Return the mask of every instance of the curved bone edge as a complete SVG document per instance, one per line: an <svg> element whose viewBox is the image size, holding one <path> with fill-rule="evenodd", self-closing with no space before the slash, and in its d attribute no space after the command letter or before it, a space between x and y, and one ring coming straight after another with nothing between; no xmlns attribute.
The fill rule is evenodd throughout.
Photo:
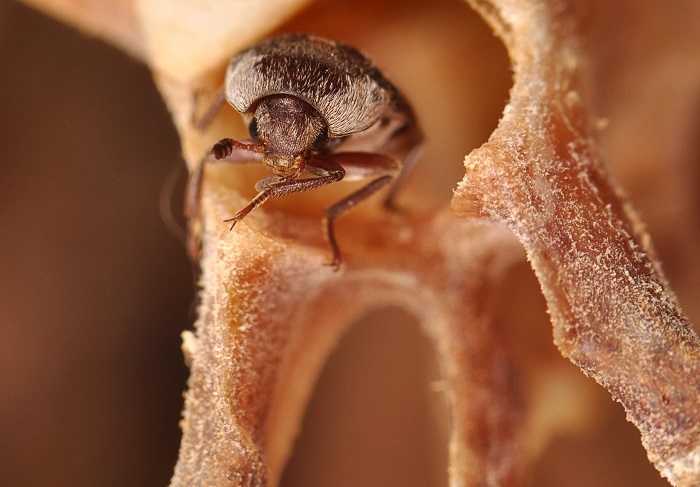
<svg viewBox="0 0 700 487"><path fill-rule="evenodd" d="M327 356L349 324L376 306L399 304L413 310L436 343L445 370L453 424L450 446L451 485L520 485L523 475L520 432L521 402L514 371L500 347L498 331L490 321L490 288L505 267L520 255L507 231L489 225L459 223L446 212L412 223L400 223L407 238L397 240L396 221L372 223L358 219L356 228L345 227L343 243L353 261L337 274L323 264L329 250L273 238L253 230L243 222L231 233L221 222L240 198L219 182L211 179L204 193L203 209L205 217L202 302L195 343L187 345L193 361L183 424L183 440L172 486L276 485L290 453L309 396Z"/></svg>
<svg viewBox="0 0 700 487"><path fill-rule="evenodd" d="M649 239L633 212L621 201L595 150L581 91L580 55L576 42L576 24L572 4L555 0L525 4L504 1L472 2L494 25L505 41L514 64L515 78L511 98L499 126L488 142L465 159L466 174L453 199L452 208L458 215L486 215L509 226L522 242L543 289L553 324L556 344L563 354L606 388L625 407L628 418L639 429L650 460L673 485L700 485L700 341L679 309L649 245Z"/></svg>
<svg viewBox="0 0 700 487"><path fill-rule="evenodd" d="M253 4L245 0L230 0L226 2L177 0L132 0L136 3L149 64L154 71L181 83L188 84L210 70L217 68L234 53L261 36L265 32L271 31L304 6L307 0L269 0Z"/></svg>
<svg viewBox="0 0 700 487"><path fill-rule="evenodd" d="M135 6L134 0L93 1L87 2L83 0L21 0L26 4L44 12L80 30L84 33L104 40L113 44L131 55L141 60L146 60L146 48Z"/></svg>

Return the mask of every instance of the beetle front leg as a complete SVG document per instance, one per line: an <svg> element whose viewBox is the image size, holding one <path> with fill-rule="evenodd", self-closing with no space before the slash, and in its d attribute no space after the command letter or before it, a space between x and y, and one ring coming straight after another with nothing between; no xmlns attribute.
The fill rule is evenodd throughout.
<svg viewBox="0 0 700 487"><path fill-rule="evenodd" d="M201 159L195 168L190 174L187 182L184 213L187 220L187 249L191 259L198 260L201 248L201 220L200 216L201 194L206 162L220 162L246 164L255 163L260 163L262 159L262 151L265 147L260 144L243 142L232 139L222 139L214 145L208 155Z"/></svg>
<svg viewBox="0 0 700 487"><path fill-rule="evenodd" d="M231 229L254 209L262 205L270 198L277 198L289 194L309 191L343 179L345 172L342 167L334 163L326 167L324 174L318 177L301 179L263 180L263 189L241 210L233 217L224 221L231 224Z"/></svg>

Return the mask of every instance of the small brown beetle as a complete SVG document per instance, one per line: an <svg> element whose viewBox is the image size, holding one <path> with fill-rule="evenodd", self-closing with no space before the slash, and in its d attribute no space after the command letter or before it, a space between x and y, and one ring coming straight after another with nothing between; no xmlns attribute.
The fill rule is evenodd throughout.
<svg viewBox="0 0 700 487"><path fill-rule="evenodd" d="M227 100L242 116L252 140L242 142L227 138L217 142L190 178L186 211L191 226L198 215L200 189L204 162L263 162L275 175L257 182L258 196L229 220L232 228L250 212L270 198L311 190L341 180L372 179L368 184L334 204L327 211L324 229L334 256L330 264L337 269L341 262L341 254L334 233L334 220L393 180L395 184L386 199L387 206L392 206L396 188L413 165L422 135L411 107L403 96L366 57L350 46L312 35L288 34L267 39L236 55L231 61L226 74L225 84L214 103L198 124L201 129L208 125ZM191 254L198 255L198 241L190 228ZM311 177L298 177L305 172Z"/></svg>

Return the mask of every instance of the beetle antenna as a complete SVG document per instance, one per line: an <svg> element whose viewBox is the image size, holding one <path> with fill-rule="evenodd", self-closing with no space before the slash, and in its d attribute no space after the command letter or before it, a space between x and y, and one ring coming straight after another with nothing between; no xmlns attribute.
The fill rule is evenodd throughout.
<svg viewBox="0 0 700 487"><path fill-rule="evenodd" d="M249 144L245 143L229 138L223 138L212 147L210 154L217 160L223 159L232 154L234 147L256 153L263 153L265 149L265 144L255 144L257 143Z"/></svg>

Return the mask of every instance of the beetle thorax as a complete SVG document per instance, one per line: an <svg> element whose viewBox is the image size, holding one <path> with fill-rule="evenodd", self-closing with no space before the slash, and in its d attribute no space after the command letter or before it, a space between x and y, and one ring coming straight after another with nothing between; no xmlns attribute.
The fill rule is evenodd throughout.
<svg viewBox="0 0 700 487"><path fill-rule="evenodd" d="M274 173L286 176L292 176L299 173L303 168L305 160L309 157L311 151L321 149L327 143L327 126L325 120L311 105L296 97L288 95L276 95L263 98L257 105L249 128L252 137L262 142L265 146L263 157L265 163Z"/></svg>

